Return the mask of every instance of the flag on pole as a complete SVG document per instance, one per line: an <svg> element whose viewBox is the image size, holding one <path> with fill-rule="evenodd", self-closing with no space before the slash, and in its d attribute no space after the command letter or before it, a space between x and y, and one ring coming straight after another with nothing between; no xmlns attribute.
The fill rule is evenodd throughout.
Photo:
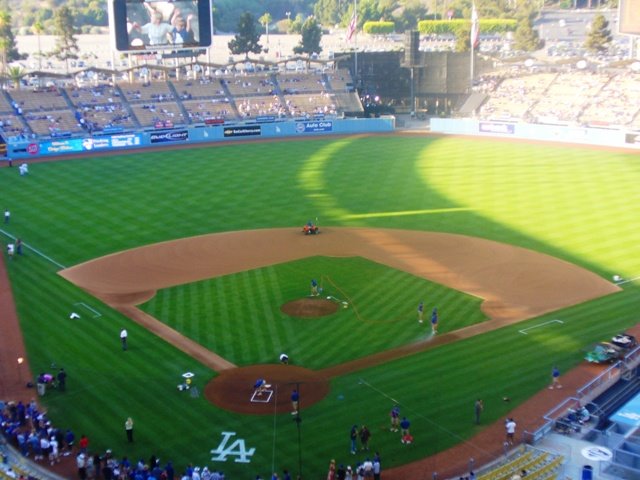
<svg viewBox="0 0 640 480"><path fill-rule="evenodd" d="M470 41L473 49L477 48L479 44L479 32L480 32L478 15L475 3L472 4L471 27Z"/></svg>
<svg viewBox="0 0 640 480"><path fill-rule="evenodd" d="M354 34L355 34L357 26L357 14L355 8L353 14L353 15L347 29L346 36L347 41L350 41Z"/></svg>

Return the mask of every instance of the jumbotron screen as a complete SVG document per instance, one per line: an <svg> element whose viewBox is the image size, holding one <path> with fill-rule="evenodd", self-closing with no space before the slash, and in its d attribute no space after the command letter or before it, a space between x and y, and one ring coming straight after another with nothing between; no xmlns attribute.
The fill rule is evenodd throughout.
<svg viewBox="0 0 640 480"><path fill-rule="evenodd" d="M619 33L636 35L640 35L640 0L621 0L619 3Z"/></svg>
<svg viewBox="0 0 640 480"><path fill-rule="evenodd" d="M124 52L190 49L210 46L212 37L211 14L211 0L181 0L165 1L143 0L111 0L109 4L110 26L116 50Z"/></svg>

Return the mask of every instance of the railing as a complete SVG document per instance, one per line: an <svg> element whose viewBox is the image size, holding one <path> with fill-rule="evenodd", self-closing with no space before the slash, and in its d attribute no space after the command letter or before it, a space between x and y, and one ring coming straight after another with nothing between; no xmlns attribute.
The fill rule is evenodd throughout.
<svg viewBox="0 0 640 480"><path fill-rule="evenodd" d="M546 435L552 429L554 424L560 416L558 412L566 412L567 404L574 404L579 403L583 405L589 404L595 398L609 388L621 378L623 374L632 370L640 365L640 345L624 356L624 358L608 368L594 379L577 390L577 397L572 397L565 400L546 413L543 417L546 421L544 425L532 432L526 431L523 432L523 438L528 443L534 444Z"/></svg>
<svg viewBox="0 0 640 480"><path fill-rule="evenodd" d="M576 391L578 398L584 401L590 401L614 384L621 377L622 366L624 361L622 360L608 368L597 377Z"/></svg>
<svg viewBox="0 0 640 480"><path fill-rule="evenodd" d="M64 478L52 472L22 456L15 448L6 441L5 437L0 434L0 453L2 457L3 466L11 467L16 474L27 476L40 480L64 480Z"/></svg>

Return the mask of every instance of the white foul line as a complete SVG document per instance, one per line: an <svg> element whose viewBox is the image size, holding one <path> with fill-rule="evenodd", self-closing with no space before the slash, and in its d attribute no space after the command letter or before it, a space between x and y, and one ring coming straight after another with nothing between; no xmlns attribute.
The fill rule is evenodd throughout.
<svg viewBox="0 0 640 480"><path fill-rule="evenodd" d="M525 329L519 330L519 334L520 333L527 335L526 331L529 330L544 326L553 323L558 323L563 324L564 322L560 320L556 319L539 324Z"/></svg>
<svg viewBox="0 0 640 480"><path fill-rule="evenodd" d="M616 285L620 285L628 283L633 282L640 279L640 275L636 277L629 279L627 279L616 282Z"/></svg>
<svg viewBox="0 0 640 480"><path fill-rule="evenodd" d="M29 249L46 260L50 262L58 267L62 269L66 269L67 268L63 265L57 262L43 253L25 243L23 243L23 247ZM5 235L15 241L16 237L5 231L0 229L0 233L1 233Z"/></svg>
<svg viewBox="0 0 640 480"><path fill-rule="evenodd" d="M102 316L101 313L91 307L83 302L77 302L79 303L75 303L74 306L82 306L95 314L93 318L97 318Z"/></svg>

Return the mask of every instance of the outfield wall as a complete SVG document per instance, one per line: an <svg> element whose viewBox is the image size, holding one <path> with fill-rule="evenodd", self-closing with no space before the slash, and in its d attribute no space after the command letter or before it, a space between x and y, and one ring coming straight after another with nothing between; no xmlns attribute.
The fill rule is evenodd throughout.
<svg viewBox="0 0 640 480"><path fill-rule="evenodd" d="M573 143L580 143L590 145L610 146L633 149L640 149L640 133L635 133L618 130L571 126L516 123L467 119L432 118L430 123L431 131L435 133L482 136Z"/></svg>
<svg viewBox="0 0 640 480"><path fill-rule="evenodd" d="M369 118L352 118L342 119L336 118L306 119L277 122L271 117L266 117L259 121L230 124L200 125L164 129L118 132L109 134L78 137L63 137L43 139L29 139L9 140L7 144L7 157L12 160L23 160L43 157L106 151L111 150L157 147L165 145L184 145L225 141L260 139L282 137L306 137L328 135L344 135L364 133L390 132L395 129L395 117Z"/></svg>

